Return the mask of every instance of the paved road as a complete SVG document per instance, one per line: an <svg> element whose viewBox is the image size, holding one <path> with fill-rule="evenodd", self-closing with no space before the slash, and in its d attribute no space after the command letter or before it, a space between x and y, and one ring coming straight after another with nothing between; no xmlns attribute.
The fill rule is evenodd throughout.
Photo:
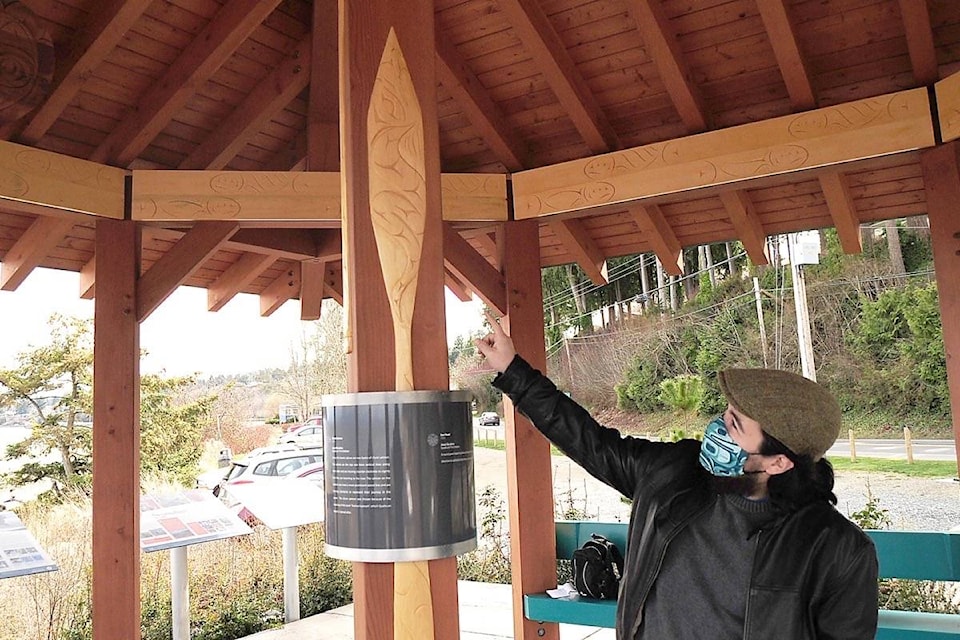
<svg viewBox="0 0 960 640"><path fill-rule="evenodd" d="M854 443L857 457L907 459L906 448L904 440L870 439L859 439ZM956 460L956 452L954 440L912 440L913 456L914 460ZM828 456L841 457L850 457L850 442L846 439L841 439L828 451Z"/></svg>

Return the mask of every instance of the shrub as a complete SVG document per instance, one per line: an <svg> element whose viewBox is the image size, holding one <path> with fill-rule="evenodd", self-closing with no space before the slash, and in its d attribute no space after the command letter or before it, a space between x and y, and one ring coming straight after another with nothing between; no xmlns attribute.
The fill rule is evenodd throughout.
<svg viewBox="0 0 960 640"><path fill-rule="evenodd" d="M659 398L662 403L672 408L679 413L693 413L697 412L704 398L705 392L705 386L703 380L700 376L691 374L684 374L662 381L659 386L660 390Z"/></svg>

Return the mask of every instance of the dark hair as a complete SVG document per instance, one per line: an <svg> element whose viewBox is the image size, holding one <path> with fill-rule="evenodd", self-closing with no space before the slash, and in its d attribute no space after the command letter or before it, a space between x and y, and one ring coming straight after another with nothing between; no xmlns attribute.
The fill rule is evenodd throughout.
<svg viewBox="0 0 960 640"><path fill-rule="evenodd" d="M808 504L823 501L837 505L837 496L833 493L834 483L834 474L833 467L825 457L815 462L810 455L799 455L795 453L774 437L764 432L764 438L759 448L759 453L763 455L786 455L793 463L793 468L783 473L771 476L768 480L767 485L771 502L779 509L793 511Z"/></svg>

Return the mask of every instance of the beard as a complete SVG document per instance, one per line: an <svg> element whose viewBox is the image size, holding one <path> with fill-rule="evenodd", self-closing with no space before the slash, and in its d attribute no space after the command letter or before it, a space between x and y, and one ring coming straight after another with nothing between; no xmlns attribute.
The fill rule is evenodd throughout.
<svg viewBox="0 0 960 640"><path fill-rule="evenodd" d="M760 483L759 472L749 472L744 475L733 477L723 477L711 475L711 486L714 491L719 494L732 494L744 496L748 496L753 495Z"/></svg>

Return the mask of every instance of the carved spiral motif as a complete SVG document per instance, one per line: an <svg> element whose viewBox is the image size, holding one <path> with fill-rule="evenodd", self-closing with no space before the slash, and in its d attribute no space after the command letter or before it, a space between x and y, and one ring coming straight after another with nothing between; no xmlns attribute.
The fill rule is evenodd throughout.
<svg viewBox="0 0 960 640"><path fill-rule="evenodd" d="M17 0L0 0L0 124L16 121L40 104L49 91L54 69L54 52L52 42L47 34L43 32L35 15Z"/></svg>

